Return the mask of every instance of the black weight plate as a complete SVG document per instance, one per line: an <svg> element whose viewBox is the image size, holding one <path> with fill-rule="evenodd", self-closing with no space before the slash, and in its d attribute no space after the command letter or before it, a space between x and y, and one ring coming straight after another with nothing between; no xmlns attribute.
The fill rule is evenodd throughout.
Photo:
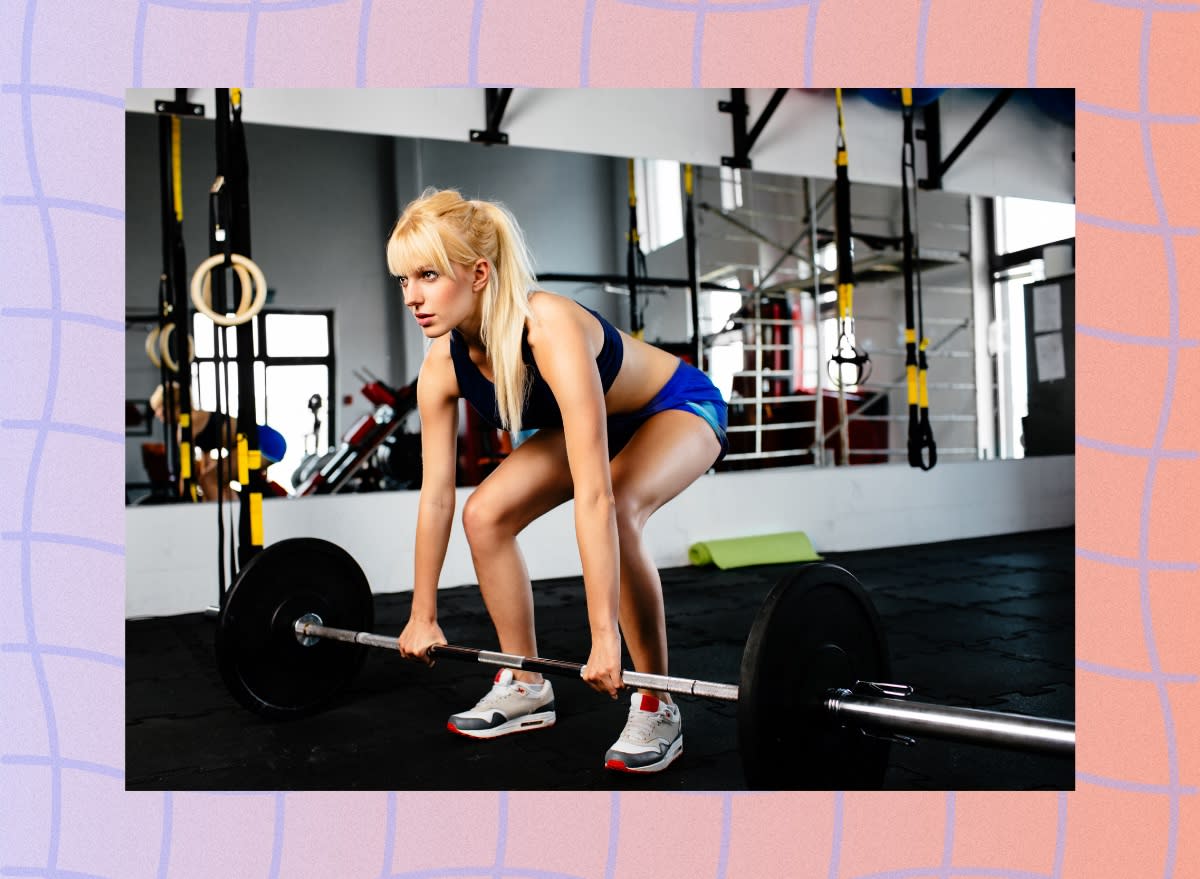
<svg viewBox="0 0 1200 879"><path fill-rule="evenodd" d="M313 538L292 538L265 547L244 568L228 594L217 623L216 652L221 676L234 697L250 710L274 718L298 717L317 711L344 691L359 669L368 649L360 645L326 639L304 647L295 635L294 622L306 613L316 613L326 626L368 632L373 624L373 603L370 587L360 567L346 551L331 542Z"/></svg>
<svg viewBox="0 0 1200 879"><path fill-rule="evenodd" d="M830 689L853 686L856 681L890 681L890 663L886 641L877 613L860 584L848 571L830 564L810 564L789 573L771 591L755 619L743 655L738 705L738 739L747 785L757 789L802 790L879 789L887 767L888 743L836 725L823 707L823 698Z"/></svg>

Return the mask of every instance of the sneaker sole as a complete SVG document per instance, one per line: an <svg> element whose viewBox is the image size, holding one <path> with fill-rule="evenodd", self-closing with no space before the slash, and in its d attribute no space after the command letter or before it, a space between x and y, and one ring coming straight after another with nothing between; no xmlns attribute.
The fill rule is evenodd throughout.
<svg viewBox="0 0 1200 879"><path fill-rule="evenodd" d="M610 770L634 774L654 773L662 771L674 762L682 753L682 735L670 747L664 756L658 762L642 766L629 766L619 760L607 760L604 767Z"/></svg>
<svg viewBox="0 0 1200 879"><path fill-rule="evenodd" d="M531 731L550 727L555 725L556 717L555 713L543 713L526 715L491 728L476 730L463 730L456 727L451 722L447 722L447 730L461 736L477 739L489 739L511 734Z"/></svg>

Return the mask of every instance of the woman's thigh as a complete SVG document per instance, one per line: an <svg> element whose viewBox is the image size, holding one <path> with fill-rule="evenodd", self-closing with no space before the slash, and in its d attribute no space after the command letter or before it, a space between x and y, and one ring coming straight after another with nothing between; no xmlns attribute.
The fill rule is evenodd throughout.
<svg viewBox="0 0 1200 879"><path fill-rule="evenodd" d="M568 465L562 429L542 429L533 435L518 447L477 487L464 508L464 518L469 529L471 519L490 524L499 524L516 534L542 515L573 497L573 486Z"/></svg>
<svg viewBox="0 0 1200 879"><path fill-rule="evenodd" d="M721 451L721 445L710 425L697 414L680 410L666 410L650 417L634 434L628 443L612 461L612 479L618 510L643 520L679 494L712 466Z"/></svg>

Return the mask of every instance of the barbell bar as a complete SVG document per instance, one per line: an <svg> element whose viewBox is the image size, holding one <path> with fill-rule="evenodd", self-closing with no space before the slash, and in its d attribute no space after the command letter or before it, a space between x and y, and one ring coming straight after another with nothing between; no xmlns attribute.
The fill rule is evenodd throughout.
<svg viewBox="0 0 1200 879"><path fill-rule="evenodd" d="M739 685L622 671L624 685L737 703L739 752L750 788L796 789L875 789L882 786L892 742L911 743L910 735L1058 756L1074 754L1074 723L996 711L936 705L909 699L912 687L870 682L891 680L891 670L884 632L872 603L854 576L840 567L824 563L798 566L776 583L755 617L742 658ZM216 646L220 673L236 699L250 709L273 718L299 717L317 711L341 697L361 665L368 647L399 650L396 637L372 634L373 596L363 571L342 547L316 538L293 538L268 546L248 563L227 595L218 620ZM581 664L449 645L435 645L432 657L579 677Z"/></svg>
<svg viewBox="0 0 1200 879"><path fill-rule="evenodd" d="M585 666L574 662L538 657L528 657L455 645L433 645L429 651L430 657L481 663L487 665L561 676L581 676ZM683 695L692 695L724 701L737 702L739 688L735 685L623 670L620 677L624 686L657 690ZM397 637L341 629L324 626L314 613L295 620L294 630L303 645L308 638L324 638L398 651Z"/></svg>
<svg viewBox="0 0 1200 879"><path fill-rule="evenodd" d="M922 734L947 740L1049 754L1072 754L1075 742L1074 726L1072 722L997 711L940 705L907 699L912 687L871 682L856 682L856 689L839 688L831 690L822 704L831 717L845 725L892 735ZM435 645L429 649L429 656L560 676L582 676L583 664L540 657L529 657L455 645ZM740 687L732 684L623 670L621 674L622 685L737 703ZM308 614L296 620L293 627L301 643L311 647L318 639L329 639L398 651L398 638L324 626L316 615ZM872 690L895 695L870 695Z"/></svg>

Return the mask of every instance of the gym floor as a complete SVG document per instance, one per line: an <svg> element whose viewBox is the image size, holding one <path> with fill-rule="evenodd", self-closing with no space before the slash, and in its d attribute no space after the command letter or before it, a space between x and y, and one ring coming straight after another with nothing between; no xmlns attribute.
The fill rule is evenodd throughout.
<svg viewBox="0 0 1200 879"><path fill-rule="evenodd" d="M602 769L603 754L623 726L629 699L613 703L576 681L555 678L558 724L551 729L480 742L451 734L445 728L445 717L471 706L488 688L492 672L472 663L442 661L432 670L373 648L345 699L319 715L280 723L267 721L235 704L220 679L213 656L214 621L201 613L126 622L126 784L128 790L291 790L295 789L454 790L744 790L737 744L737 705L682 696L686 750L668 772L637 777ZM892 658L894 682L915 686L915 699L1074 720L1074 530L1062 529L890 549L827 554L826 560L847 567L861 580L880 614ZM736 684L746 637L761 602L789 565L727 569L682 567L662 570L673 675ZM1070 759L924 740L910 747L892 746L885 789L970 790L1073 789L1075 767ZM540 653L549 657L583 662L588 649L582 580L578 576L534 583ZM476 587L442 589L438 614L450 642L493 649L495 639ZM375 632L398 633L407 617L410 595L377 595Z"/></svg>

